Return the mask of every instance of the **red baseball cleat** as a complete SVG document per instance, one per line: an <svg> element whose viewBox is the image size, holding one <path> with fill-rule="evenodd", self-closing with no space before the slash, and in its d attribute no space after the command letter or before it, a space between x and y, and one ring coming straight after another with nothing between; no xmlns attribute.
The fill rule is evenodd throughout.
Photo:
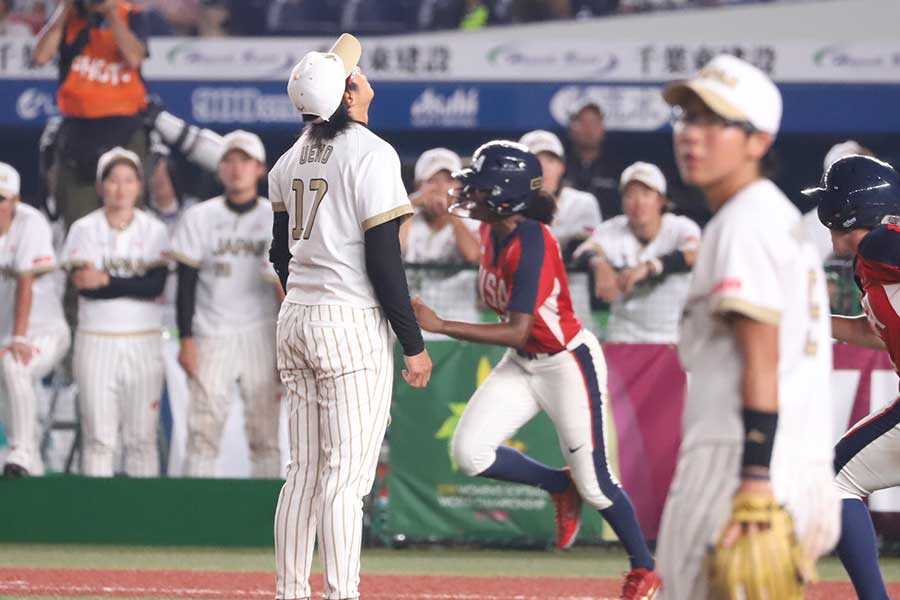
<svg viewBox="0 0 900 600"><path fill-rule="evenodd" d="M561 549L568 549L573 545L581 525L582 515L582 500L574 483L571 479L571 470L565 466L564 470L571 481L569 487L563 492L550 495L555 505L556 517L557 547Z"/></svg>
<svg viewBox="0 0 900 600"><path fill-rule="evenodd" d="M633 569L626 574L622 589L621 600L651 600L661 585L661 579L657 573L643 568Z"/></svg>

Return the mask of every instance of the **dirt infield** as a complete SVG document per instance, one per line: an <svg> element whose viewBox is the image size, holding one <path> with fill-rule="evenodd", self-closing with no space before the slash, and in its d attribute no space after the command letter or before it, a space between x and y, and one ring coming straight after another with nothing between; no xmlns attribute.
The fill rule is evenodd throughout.
<svg viewBox="0 0 900 600"><path fill-rule="evenodd" d="M123 598L151 597L155 598L238 599L272 598L274 594L274 575L270 573L242 573L209 571L62 569L0 569L0 596L53 596L58 597L105 596ZM364 575L361 588L363 599L428 600L604 600L617 598L618 582L610 579L564 578L513 578L493 577ZM829 582L815 585L806 596L808 600L834 600L854 597L850 584ZM321 577L315 576L313 582L314 596L321 591ZM894 593L900 593L900 583L891 586Z"/></svg>

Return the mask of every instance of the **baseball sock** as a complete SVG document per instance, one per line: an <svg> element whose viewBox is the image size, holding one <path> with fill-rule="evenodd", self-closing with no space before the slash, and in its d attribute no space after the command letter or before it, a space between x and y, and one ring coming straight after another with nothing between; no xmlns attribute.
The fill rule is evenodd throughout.
<svg viewBox="0 0 900 600"><path fill-rule="evenodd" d="M508 446L497 447L495 460L488 468L481 472L479 476L498 480L525 484L540 488L550 493L559 493L566 490L570 484L569 476L562 470L549 467Z"/></svg>
<svg viewBox="0 0 900 600"><path fill-rule="evenodd" d="M611 527L623 545L629 557L630 565L632 569L644 568L652 571L655 566L654 560L647 545L640 527L632 504L625 491L619 488L611 506L599 511L605 520Z"/></svg>
<svg viewBox="0 0 900 600"><path fill-rule="evenodd" d="M879 567L877 542L873 524L868 509L861 499L852 498L842 500L842 527L841 536L837 546L837 553L851 580L860 600L889 600Z"/></svg>

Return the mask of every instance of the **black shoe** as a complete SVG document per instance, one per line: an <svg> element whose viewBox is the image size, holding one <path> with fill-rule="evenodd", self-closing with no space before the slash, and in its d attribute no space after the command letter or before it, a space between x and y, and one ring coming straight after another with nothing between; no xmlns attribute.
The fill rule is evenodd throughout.
<svg viewBox="0 0 900 600"><path fill-rule="evenodd" d="M7 479L15 479L24 478L29 476L28 470L19 465L12 463L7 463L4 468L3 473L3 477Z"/></svg>

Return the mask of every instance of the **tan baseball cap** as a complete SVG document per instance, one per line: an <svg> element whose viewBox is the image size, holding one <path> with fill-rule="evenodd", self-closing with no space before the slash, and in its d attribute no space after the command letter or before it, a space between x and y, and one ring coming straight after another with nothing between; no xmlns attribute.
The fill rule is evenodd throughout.
<svg viewBox="0 0 900 600"><path fill-rule="evenodd" d="M462 162L459 156L454 152L446 148L439 147L430 149L421 154L415 164L414 171L414 178L416 182L423 182L429 179L437 173L443 170L453 173L462 169Z"/></svg>
<svg viewBox="0 0 900 600"><path fill-rule="evenodd" d="M663 195L667 193L667 183L665 177L661 171L656 165L646 162L639 161L632 164L621 173L619 189L623 191L627 184L634 181L640 182Z"/></svg>
<svg viewBox="0 0 900 600"><path fill-rule="evenodd" d="M838 160L847 156L854 155L860 155L867 154L867 150L854 140L847 140L847 141L836 144L830 148L823 161L823 172L828 170L831 165Z"/></svg>
<svg viewBox="0 0 900 600"><path fill-rule="evenodd" d="M266 163L266 153L264 145L262 141L256 134L243 130L235 130L225 135L223 138L222 150L219 159L220 162L230 150L238 150L242 151L252 158L262 163Z"/></svg>
<svg viewBox="0 0 900 600"><path fill-rule="evenodd" d="M5 199L14 197L20 195L20 176L17 170L12 166L7 163L0 162L0 198Z"/></svg>
<svg viewBox="0 0 900 600"><path fill-rule="evenodd" d="M131 151L121 147L116 147L104 153L99 159L97 164L96 177L98 184L107 173L107 171L113 163L124 161L130 163L134 168L140 177L142 177L142 164L138 155Z"/></svg>
<svg viewBox="0 0 900 600"><path fill-rule="evenodd" d="M564 160L565 156L564 148L558 136L551 132L546 130L534 130L525 134L519 139L519 143L527 147L529 151L536 155L542 152L549 152Z"/></svg>
<svg viewBox="0 0 900 600"><path fill-rule="evenodd" d="M313 115L327 121L339 107L345 91L346 81L357 66L361 55L361 46L357 38L348 33L343 33L328 52L308 52L293 69L288 82L287 91L294 105L300 113Z"/></svg>
<svg viewBox="0 0 900 600"><path fill-rule="evenodd" d="M778 89L770 78L758 68L736 57L725 54L720 54L714 58L694 76L689 79L671 83L663 91L664 100L671 105L682 105L694 93L714 112L727 119L747 122L760 131L776 135L779 129L782 115L782 98Z"/></svg>

